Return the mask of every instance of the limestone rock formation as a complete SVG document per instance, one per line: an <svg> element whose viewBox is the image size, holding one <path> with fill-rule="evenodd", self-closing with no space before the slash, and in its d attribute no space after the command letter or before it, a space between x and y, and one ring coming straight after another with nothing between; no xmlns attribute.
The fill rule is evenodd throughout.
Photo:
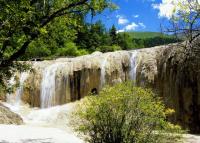
<svg viewBox="0 0 200 143"><path fill-rule="evenodd" d="M33 62L33 66L34 72L30 74L24 85L24 92L22 96L22 100L28 103L32 106L42 107L43 108L62 104L73 101L78 100L89 94L90 92L94 91L98 93L101 88L106 84L115 84L113 83L124 81L129 79L130 62L129 61L132 52L122 51L116 52L103 54L99 52L95 52L94 54L90 55L83 56L75 58L61 58L53 61Z"/></svg>
<svg viewBox="0 0 200 143"><path fill-rule="evenodd" d="M137 70L137 83L140 85L147 85L151 87L156 90L159 96L163 97L164 101L168 107L174 108L176 112L172 120L173 121L180 124L185 128L189 128L191 132L198 133L200 132L200 72L200 49L198 44L192 47L188 47L183 44L176 45L172 45L164 46L160 49L161 48L155 48L155 50L147 49L147 53L143 54L141 59L140 64Z"/></svg>
<svg viewBox="0 0 200 143"><path fill-rule="evenodd" d="M92 92L98 93L104 85L108 84L111 85L120 82L130 80L136 80L137 85L151 87L163 98L166 105L176 110L175 116L171 120L180 124L187 128L189 127L193 132L200 132L200 63L200 49L198 44L192 48L188 48L182 45L172 44L171 45L161 46L133 51L121 51L106 53L105 54L98 52L88 55L75 58L61 58L56 60L32 62L34 71L30 73L26 80L22 80L24 83L23 91L21 98L24 102L28 103L33 107L37 107L46 108L51 106L60 105L80 99Z"/></svg>
<svg viewBox="0 0 200 143"><path fill-rule="evenodd" d="M23 123L23 121L21 117L15 113L9 110L10 109L6 107L1 104L0 105L0 124L14 124L19 125Z"/></svg>
<svg viewBox="0 0 200 143"><path fill-rule="evenodd" d="M182 126L189 127L192 132L200 132L200 76L200 50L199 46L197 47L193 47L189 49L179 45L179 49L176 45L174 48L165 50L163 54L166 58L159 58L158 67L159 67L158 72L157 87L159 90L161 96L165 97L165 101L168 105L176 110L176 115L174 120L179 122Z"/></svg>

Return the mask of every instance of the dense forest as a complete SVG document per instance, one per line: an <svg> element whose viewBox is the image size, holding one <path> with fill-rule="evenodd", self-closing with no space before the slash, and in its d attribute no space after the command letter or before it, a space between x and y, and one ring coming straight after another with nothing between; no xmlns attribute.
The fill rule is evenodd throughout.
<svg viewBox="0 0 200 143"><path fill-rule="evenodd" d="M119 50L128 50L142 48L150 47L177 42L180 40L171 35L166 35L161 33L145 32L126 32L118 33L114 24L110 29L106 29L105 25L100 21L96 21L98 22L92 24L90 23L86 23L83 18L77 22L79 22L79 26L75 27L67 27L62 19L59 20L59 23L54 23L48 26L48 33L46 30L42 31L42 37L32 43L28 48L25 54L22 58L22 60L28 60L37 58L44 59L49 59L62 56L67 56L71 57L83 55L91 53L95 51L105 52L109 52Z"/></svg>

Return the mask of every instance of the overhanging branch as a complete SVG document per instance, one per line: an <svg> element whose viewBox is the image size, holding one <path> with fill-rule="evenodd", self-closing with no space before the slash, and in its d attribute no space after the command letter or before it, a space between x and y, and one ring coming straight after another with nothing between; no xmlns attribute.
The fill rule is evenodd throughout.
<svg viewBox="0 0 200 143"><path fill-rule="evenodd" d="M82 0L82 1L70 4L67 6L60 9L49 16L46 16L46 18L42 19L41 23L41 27L44 27L46 25L56 17L59 17L61 13L62 13L66 10L68 10L74 7L79 6L84 4L88 1L90 0Z"/></svg>
<svg viewBox="0 0 200 143"><path fill-rule="evenodd" d="M87 4L87 2L90 0L81 0L81 1L73 3L70 4L65 7L62 8L58 10L52 14L48 16L43 17L43 20L42 18L40 28L45 26L51 21L55 18L58 17L71 13L81 12L81 10L79 11L74 10L68 11L66 10L69 10L78 6L82 5ZM18 59L18 58L24 54L29 44L34 40L40 35L40 32L39 32L33 37L32 38L30 34L29 36L31 37L25 42L24 43L19 50L11 55L9 59L4 60L0 61L0 68L7 67L5 66L10 66L14 60ZM34 28L33 26L32 28Z"/></svg>

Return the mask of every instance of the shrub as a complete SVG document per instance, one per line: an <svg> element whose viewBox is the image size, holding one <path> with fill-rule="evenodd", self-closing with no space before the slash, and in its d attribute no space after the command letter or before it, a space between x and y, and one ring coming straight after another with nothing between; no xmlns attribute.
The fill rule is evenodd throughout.
<svg viewBox="0 0 200 143"><path fill-rule="evenodd" d="M84 49L78 49L75 43L71 42L66 42L65 45L66 46L62 48L58 48L56 54L58 56L79 56L88 54L88 51Z"/></svg>
<svg viewBox="0 0 200 143"><path fill-rule="evenodd" d="M111 45L113 46L101 46L96 49L102 52L111 52L119 50L121 50L121 48L120 47L116 45Z"/></svg>
<svg viewBox="0 0 200 143"><path fill-rule="evenodd" d="M159 98L155 96L151 90L138 87L133 87L131 83L121 83L123 84L118 84L112 87L107 87L102 90L98 96L89 96L83 99L78 105L74 118L75 126L78 131L85 134L88 141L92 143L152 143L173 142L180 137L181 130L179 126L176 126L166 121L166 115L173 112L173 110L166 109L163 103Z"/></svg>
<svg viewBox="0 0 200 143"><path fill-rule="evenodd" d="M56 54L57 52L57 56L78 56L78 49L75 43L71 42L66 42L65 45L66 46L62 48L58 48Z"/></svg>
<svg viewBox="0 0 200 143"><path fill-rule="evenodd" d="M86 55L90 53L85 49L79 49L78 52L78 56Z"/></svg>
<svg viewBox="0 0 200 143"><path fill-rule="evenodd" d="M39 47L35 47L31 45L28 49L27 48L26 55L23 57L26 59L35 58L42 57L46 57L51 55L52 54L50 49L47 47L44 46L46 45ZM37 43L38 45L40 44L38 43Z"/></svg>

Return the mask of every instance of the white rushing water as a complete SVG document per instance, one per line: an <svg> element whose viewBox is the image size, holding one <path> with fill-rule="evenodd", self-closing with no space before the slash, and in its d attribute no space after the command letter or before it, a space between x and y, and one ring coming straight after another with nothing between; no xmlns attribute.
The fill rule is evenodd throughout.
<svg viewBox="0 0 200 143"><path fill-rule="evenodd" d="M21 96L23 95L24 89L24 83L25 81L28 77L29 73L27 72L22 72L20 76L20 80L19 83L20 81L19 88L17 88L16 93L16 98L15 103L19 105L21 102Z"/></svg>
<svg viewBox="0 0 200 143"><path fill-rule="evenodd" d="M0 125L0 130L5 132L1 132L0 137L0 143L54 143L84 143L83 139L77 136L77 135L72 128L71 124L71 114L74 110L76 105L76 101L75 103L70 103L63 105L56 106L48 108L41 109L39 108L30 108L30 107L26 105L20 106L20 110L14 111L15 113L19 114L22 118L24 122L24 125L17 126L15 125ZM8 107L13 111L13 107L10 105L6 103L3 104Z"/></svg>
<svg viewBox="0 0 200 143"><path fill-rule="evenodd" d="M7 102L15 106L12 106L13 108L15 107L15 110L18 110L21 103L21 96L23 95L24 89L24 83L27 78L28 78L29 72L23 72L20 74L19 81L19 87L17 87L16 91L13 93L7 94ZM15 84L15 80L13 76L10 81L9 80L11 86L13 86Z"/></svg>
<svg viewBox="0 0 200 143"><path fill-rule="evenodd" d="M32 108L26 104L21 104L21 96L23 95L24 83L28 76L28 73L21 73L19 79L19 86L14 94L7 95L9 98L7 103L3 103L6 107L10 108L10 110L16 113L22 117L24 124L22 125L0 125L0 130L4 132L0 132L0 143L84 143L84 141L80 138L77 135L73 130L70 124L71 114L75 108L76 103L71 103L64 105L51 107L51 100L55 94L55 78L58 67L62 68L62 64L55 64L51 65L44 70L43 75L42 84L41 88L43 89L42 96L43 98L43 107L49 107L49 108ZM9 81L11 86L16 83L14 77ZM44 100L48 100L46 103Z"/></svg>
<svg viewBox="0 0 200 143"><path fill-rule="evenodd" d="M137 68L137 51L133 51L131 54L130 63L131 69L129 75L130 73L130 79L133 81L137 80L136 79L136 74L137 70L136 72Z"/></svg>
<svg viewBox="0 0 200 143"><path fill-rule="evenodd" d="M54 103L53 102L55 98L56 92L56 73L57 69L62 65L60 63L56 63L54 64L53 64L49 66L43 71L41 87L41 92L40 96L41 102L41 108L47 108L53 106Z"/></svg>
<svg viewBox="0 0 200 143"><path fill-rule="evenodd" d="M100 84L101 89L105 84L106 82L106 76L105 78L106 74L106 68L107 62L107 58L103 59L101 62L101 66L100 64L101 67L101 71L100 82L101 86Z"/></svg>

